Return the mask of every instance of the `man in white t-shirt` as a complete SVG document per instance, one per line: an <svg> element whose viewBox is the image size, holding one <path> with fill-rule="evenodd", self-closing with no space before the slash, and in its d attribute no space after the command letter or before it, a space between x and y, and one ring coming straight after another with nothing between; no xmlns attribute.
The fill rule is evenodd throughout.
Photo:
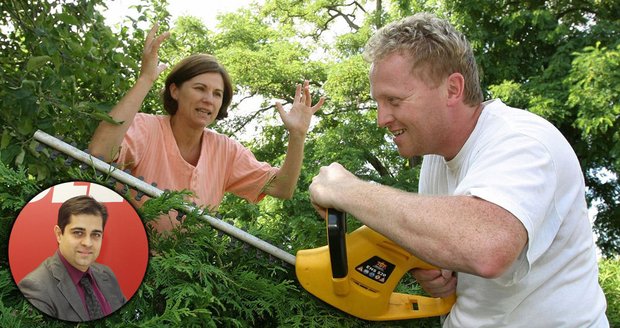
<svg viewBox="0 0 620 328"><path fill-rule="evenodd" d="M575 153L560 132L546 120L526 111L509 107L499 100L483 102L477 67L471 47L465 37L447 22L429 14L417 14L381 28L367 43L365 54L370 64L371 93L378 106L378 124L390 130L401 157L424 156L418 194L360 180L336 162L322 169L310 185L311 201L320 214L326 208L334 208L351 213L366 225L402 246L415 256L443 270L415 270L411 273L428 293L440 297L457 292L457 300L451 312L444 320L444 327L608 327L605 298L598 281L598 270L591 227L588 219L583 175Z"/></svg>

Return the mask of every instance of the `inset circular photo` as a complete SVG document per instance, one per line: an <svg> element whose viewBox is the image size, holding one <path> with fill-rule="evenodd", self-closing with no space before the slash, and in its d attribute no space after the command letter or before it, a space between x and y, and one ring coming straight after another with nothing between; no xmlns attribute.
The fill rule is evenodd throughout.
<svg viewBox="0 0 620 328"><path fill-rule="evenodd" d="M56 185L45 190L28 202L21 211L13 226L9 240L9 263L13 278L22 293L32 305L50 317L73 322L84 322L103 318L115 312L130 300L141 284L147 268L149 252L145 227L134 208L120 195L111 189L92 182L69 182Z"/></svg>

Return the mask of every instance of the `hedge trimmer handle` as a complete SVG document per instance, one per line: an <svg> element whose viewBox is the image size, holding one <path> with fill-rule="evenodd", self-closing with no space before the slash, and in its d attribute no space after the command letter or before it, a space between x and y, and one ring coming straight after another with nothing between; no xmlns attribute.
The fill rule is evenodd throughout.
<svg viewBox="0 0 620 328"><path fill-rule="evenodd" d="M333 209L329 210L326 210L328 242L332 275L333 278L343 278L347 276L348 272L348 267L346 243L346 216L343 212Z"/></svg>

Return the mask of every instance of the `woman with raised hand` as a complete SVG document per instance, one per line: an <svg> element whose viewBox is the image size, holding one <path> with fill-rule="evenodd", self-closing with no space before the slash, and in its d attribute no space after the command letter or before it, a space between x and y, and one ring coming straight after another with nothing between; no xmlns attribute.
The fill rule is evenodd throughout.
<svg viewBox="0 0 620 328"><path fill-rule="evenodd" d="M217 120L225 118L233 95L231 79L225 69L212 55L200 54L187 57L174 66L166 79L162 97L165 109L169 115L153 115L139 112L145 98L160 74L166 67L158 62L158 51L162 43L170 36L169 31L156 36L158 25L154 25L147 36L143 53L140 75L135 84L112 110L109 115L120 124L116 125L101 121L92 138L89 147L91 154L119 164L124 169L129 169L134 176L143 176L147 182L157 182L158 188L173 190L189 189L196 195L191 201L211 209L217 208L227 191L253 202L258 202L266 195L284 199L292 197L299 177L303 158L304 144L312 116L324 104L324 97L312 107L308 80L297 86L292 107L287 112L279 102L276 107L289 134L288 150L282 166L278 168L257 160L251 152L238 142L207 128ZM154 224L158 231L171 229L176 220L162 218Z"/></svg>

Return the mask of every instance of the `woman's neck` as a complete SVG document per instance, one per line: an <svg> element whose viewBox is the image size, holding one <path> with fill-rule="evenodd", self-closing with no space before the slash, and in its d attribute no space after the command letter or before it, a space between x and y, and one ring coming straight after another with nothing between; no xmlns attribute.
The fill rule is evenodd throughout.
<svg viewBox="0 0 620 328"><path fill-rule="evenodd" d="M174 116L170 116L170 123L173 135L182 156L187 162L195 166L197 163L200 156L200 152L202 139L202 136L204 129L194 129L177 121Z"/></svg>

